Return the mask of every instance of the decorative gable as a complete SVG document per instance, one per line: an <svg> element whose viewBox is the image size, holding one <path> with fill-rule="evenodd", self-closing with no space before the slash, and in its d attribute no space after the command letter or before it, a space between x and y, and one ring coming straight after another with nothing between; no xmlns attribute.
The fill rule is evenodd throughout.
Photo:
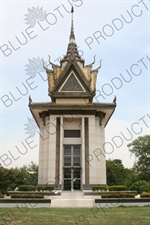
<svg viewBox="0 0 150 225"><path fill-rule="evenodd" d="M67 77L65 81L62 85L58 92L85 92L85 90L83 86L77 77L72 70L71 72L68 77Z"/></svg>
<svg viewBox="0 0 150 225"><path fill-rule="evenodd" d="M58 98L89 98L91 102L91 99L92 101L94 95L90 87L90 84L77 62L68 62L60 75L58 79L52 92L51 91L51 96L53 103Z"/></svg>

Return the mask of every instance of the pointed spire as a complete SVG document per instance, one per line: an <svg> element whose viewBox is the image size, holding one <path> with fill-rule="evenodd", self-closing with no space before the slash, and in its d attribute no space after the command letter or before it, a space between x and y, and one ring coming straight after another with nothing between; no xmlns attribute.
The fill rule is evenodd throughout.
<svg viewBox="0 0 150 225"><path fill-rule="evenodd" d="M70 43L73 42L75 42L74 27L73 17L74 9L72 5L71 14L71 18L72 16L71 22L71 26L70 39Z"/></svg>
<svg viewBox="0 0 150 225"><path fill-rule="evenodd" d="M61 61L61 65L64 62L72 61L72 62L76 60L76 61L80 61L80 62L84 63L84 60L80 57L77 45L75 41L74 26L73 17L74 9L72 5L71 12L71 29L70 33L69 42L66 55L65 54L62 60Z"/></svg>

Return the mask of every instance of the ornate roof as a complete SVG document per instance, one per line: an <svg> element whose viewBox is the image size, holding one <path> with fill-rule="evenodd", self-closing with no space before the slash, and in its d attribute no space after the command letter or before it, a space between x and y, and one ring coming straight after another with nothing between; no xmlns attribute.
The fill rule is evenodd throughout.
<svg viewBox="0 0 150 225"><path fill-rule="evenodd" d="M71 12L72 12L71 27L69 41L66 54L60 62L60 65L56 65L51 62L49 56L49 62L52 66L52 70L45 68L47 73L48 79L48 89L49 95L53 101L51 102L55 102L57 97L58 98L81 98L85 97L89 98L89 101L92 102L96 89L96 84L97 74L101 66L101 62L100 65L97 69L92 70L92 67L95 62L95 55L94 57L94 61L90 64L85 66L84 61L79 54L79 53L75 39L74 29L73 16L74 8L73 10L73 6Z"/></svg>

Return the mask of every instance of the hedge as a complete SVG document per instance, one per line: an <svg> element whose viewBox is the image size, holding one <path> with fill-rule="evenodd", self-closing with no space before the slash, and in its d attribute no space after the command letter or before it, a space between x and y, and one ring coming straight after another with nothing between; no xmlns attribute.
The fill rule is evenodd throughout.
<svg viewBox="0 0 150 225"><path fill-rule="evenodd" d="M107 191L107 186L92 186L92 190L94 191L99 190L103 191L101 190Z"/></svg>
<svg viewBox="0 0 150 225"><path fill-rule="evenodd" d="M101 198L135 198L135 195L134 194L124 193L119 193L117 194L101 194Z"/></svg>
<svg viewBox="0 0 150 225"><path fill-rule="evenodd" d="M54 187L49 185L45 186L46 185L41 186L43 185L39 185L38 187L37 185L37 190L39 191L43 190L41 191L47 190L51 191L54 190Z"/></svg>
<svg viewBox="0 0 150 225"><path fill-rule="evenodd" d="M36 186L30 185L20 185L19 187L18 185L18 190L21 191L35 191L36 190Z"/></svg>
<svg viewBox="0 0 150 225"><path fill-rule="evenodd" d="M11 198L44 198L44 195L40 194L13 194L12 193Z"/></svg>
<svg viewBox="0 0 150 225"><path fill-rule="evenodd" d="M0 198L4 198L4 195L0 193Z"/></svg>
<svg viewBox="0 0 150 225"><path fill-rule="evenodd" d="M126 186L120 185L116 185L118 186L110 186L108 187L109 191L123 191L127 190Z"/></svg>
<svg viewBox="0 0 150 225"><path fill-rule="evenodd" d="M140 197L143 198L150 198L150 192L142 192L144 193L140 194Z"/></svg>
<svg viewBox="0 0 150 225"><path fill-rule="evenodd" d="M123 198L135 198L135 194L131 193L120 193L122 199Z"/></svg>

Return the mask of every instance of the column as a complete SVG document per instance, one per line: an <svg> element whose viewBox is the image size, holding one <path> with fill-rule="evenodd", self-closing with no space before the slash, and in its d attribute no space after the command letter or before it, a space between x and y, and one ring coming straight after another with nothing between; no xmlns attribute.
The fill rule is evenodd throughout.
<svg viewBox="0 0 150 225"><path fill-rule="evenodd" d="M44 146L43 148L44 143L43 138L44 135L43 134L44 129L43 128L43 124L41 119L40 122L40 126L39 141L39 161L38 176L38 185L44 184L43 183L43 152Z"/></svg>
<svg viewBox="0 0 150 225"><path fill-rule="evenodd" d="M84 119L84 129L85 133L84 131L85 145L85 185L89 185L89 157L90 159L89 154L89 118L87 117L85 118Z"/></svg>
<svg viewBox="0 0 150 225"><path fill-rule="evenodd" d="M60 177L60 117L57 117L56 122L56 160L55 175L55 182L57 186L59 185Z"/></svg>
<svg viewBox="0 0 150 225"><path fill-rule="evenodd" d="M96 140L95 127L95 115L90 115L89 118L89 156L90 154L89 163L89 178L90 184L96 184L97 179L96 178L96 172L98 168L96 166L96 160L97 160L95 156L94 155L94 151L96 148L96 143L95 145Z"/></svg>
<svg viewBox="0 0 150 225"><path fill-rule="evenodd" d="M49 146L48 151L49 149L48 162L48 168L47 166L48 174L48 184L51 185L55 185L53 186L57 185L55 183L55 175L56 159L56 120L57 116L55 115L50 115L50 118L49 123L47 127L47 130L49 134Z"/></svg>
<svg viewBox="0 0 150 225"><path fill-rule="evenodd" d="M43 160L44 158L43 163L43 184L47 185L48 181L48 164L49 148L49 132L48 134L49 126L49 119L50 119L49 117L45 117L45 124L43 128L44 130L43 147Z"/></svg>
<svg viewBox="0 0 150 225"><path fill-rule="evenodd" d="M106 150L106 154L103 146L105 142L105 130L103 122L102 121L102 125L100 127L100 147L102 152L101 159L101 163L102 161L101 166L101 184L105 184L107 183L106 174L106 158L107 148Z"/></svg>
<svg viewBox="0 0 150 225"><path fill-rule="evenodd" d="M81 152L82 150L81 155L82 164L81 165L82 169L81 174L81 180L82 186L81 186L83 189L83 184L85 184L85 130L84 125L85 127L84 120L84 116L82 116L81 120L82 118L81 124L82 128L81 126L81 139L82 143L81 146Z"/></svg>
<svg viewBox="0 0 150 225"><path fill-rule="evenodd" d="M63 117L63 116L64 115L60 116L60 171L59 176L60 180L59 178L59 183L61 186L61 190L63 187L63 147L64 133Z"/></svg>

